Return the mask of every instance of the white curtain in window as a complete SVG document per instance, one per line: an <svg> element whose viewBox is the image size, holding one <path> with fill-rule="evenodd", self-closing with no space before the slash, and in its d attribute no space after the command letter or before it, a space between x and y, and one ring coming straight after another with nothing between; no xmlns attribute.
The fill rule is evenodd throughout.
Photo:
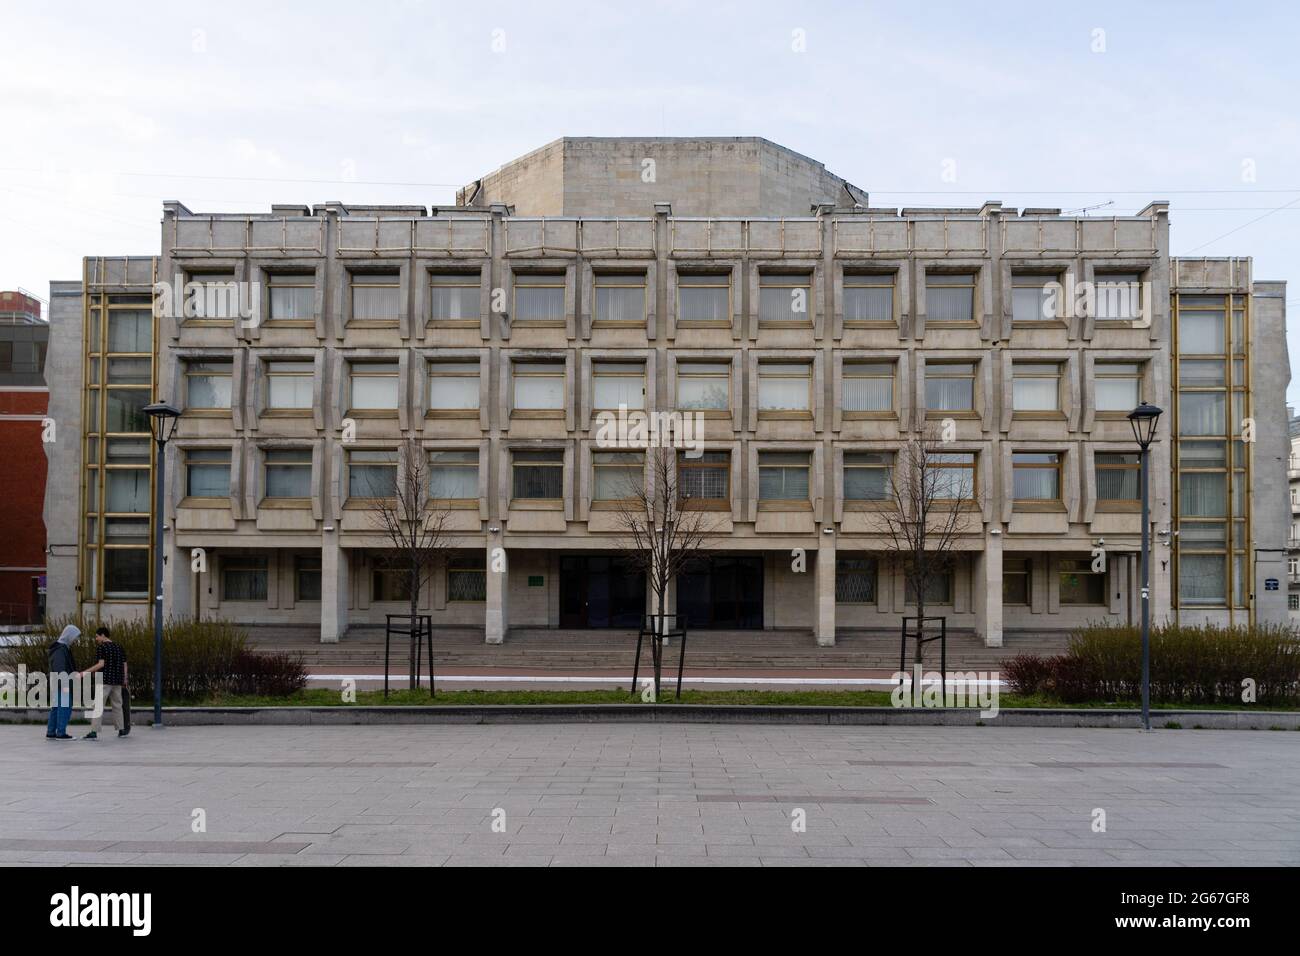
<svg viewBox="0 0 1300 956"><path fill-rule="evenodd" d="M1058 473L1055 469L1041 468L1015 468L1013 479L1013 495L1016 500L1059 500L1058 480Z"/></svg>
<svg viewBox="0 0 1300 956"><path fill-rule="evenodd" d="M953 379L926 377L926 404L928 409L939 411L968 411L973 409L973 379Z"/></svg>
<svg viewBox="0 0 1300 956"><path fill-rule="evenodd" d="M596 319L600 321L621 322L643 322L645 318L645 289L641 287L610 286L596 288Z"/></svg>
<svg viewBox="0 0 1300 956"><path fill-rule="evenodd" d="M844 321L892 322L894 318L893 311L893 289L889 287L880 288L860 287L844 287Z"/></svg>
<svg viewBox="0 0 1300 956"><path fill-rule="evenodd" d="M927 318L932 322L964 322L972 320L973 311L973 290L969 287L943 287L929 286L926 293Z"/></svg>
<svg viewBox="0 0 1300 956"><path fill-rule="evenodd" d="M594 382L594 406L598 409L618 409L621 405L631 409L643 409L645 404L644 387L644 378L633 375L604 375L597 373Z"/></svg>
<svg viewBox="0 0 1300 956"><path fill-rule="evenodd" d="M189 375L188 380L188 389L189 405L194 408L208 409L231 408L232 378L228 375Z"/></svg>
<svg viewBox="0 0 1300 956"><path fill-rule="evenodd" d="M594 496L596 500L621 500L631 498L640 488L644 487L644 469L639 463L623 466L613 466L605 465L594 469Z"/></svg>
<svg viewBox="0 0 1300 956"><path fill-rule="evenodd" d="M1180 493L1179 510L1183 515L1201 517L1224 517L1227 512L1227 490L1225 473L1213 473L1183 472L1180 477Z"/></svg>
<svg viewBox="0 0 1300 956"><path fill-rule="evenodd" d="M432 375L430 379L430 408L437 410L460 410L479 408L479 379L470 377L460 376Z"/></svg>
<svg viewBox="0 0 1300 956"><path fill-rule="evenodd" d="M354 376L352 378L352 396L351 407L357 409L396 409L398 405L398 380L396 375Z"/></svg>
<svg viewBox="0 0 1300 956"><path fill-rule="evenodd" d="M1095 380L1097 411L1131 411L1139 404L1139 384L1137 379L1099 378Z"/></svg>
<svg viewBox="0 0 1300 956"><path fill-rule="evenodd" d="M558 321L564 319L564 287L543 287L517 286L515 292L515 304L516 314L514 318L518 321Z"/></svg>
<svg viewBox="0 0 1300 956"><path fill-rule="evenodd" d="M273 287L271 289L271 319L276 320L301 320L314 318L314 287Z"/></svg>
<svg viewBox="0 0 1300 956"><path fill-rule="evenodd" d="M1182 392L1179 398L1179 425L1181 435L1225 435L1226 419L1226 395L1222 392Z"/></svg>
<svg viewBox="0 0 1300 956"><path fill-rule="evenodd" d="M1125 468L1098 468L1096 472L1098 499L1103 500L1137 500L1139 492L1139 475L1137 469Z"/></svg>
<svg viewBox="0 0 1300 956"><path fill-rule="evenodd" d="M759 319L763 322L810 322L810 296L808 287L789 287L783 286L760 288L759 307Z"/></svg>
<svg viewBox="0 0 1300 956"><path fill-rule="evenodd" d="M691 287L679 287L679 321L728 321L729 290L725 288Z"/></svg>
<svg viewBox="0 0 1300 956"><path fill-rule="evenodd" d="M843 411L890 411L893 406L893 379L881 377L859 377L846 374L843 379Z"/></svg>
<svg viewBox="0 0 1300 956"><path fill-rule="evenodd" d="M759 408L763 410L785 411L792 410L808 410L810 397L809 379L805 378L778 378L764 375L760 372L759 383Z"/></svg>
<svg viewBox="0 0 1300 956"><path fill-rule="evenodd" d="M313 404L313 377L306 375L270 375L269 380L269 407L284 409L304 409L311 408Z"/></svg>
<svg viewBox="0 0 1300 956"><path fill-rule="evenodd" d="M1222 604L1226 602L1226 556L1219 554L1182 554L1179 560L1178 576L1180 599L1184 604Z"/></svg>
<svg viewBox="0 0 1300 956"><path fill-rule="evenodd" d="M453 321L454 320L479 319L480 290L477 286L468 287L431 286L431 310L430 315L433 320Z"/></svg>
<svg viewBox="0 0 1300 956"><path fill-rule="evenodd" d="M1052 378L1014 378L1013 383L1013 401L1015 410L1024 411L1055 411L1059 409L1059 380Z"/></svg>
<svg viewBox="0 0 1300 956"><path fill-rule="evenodd" d="M565 377L561 374L544 376L524 375L516 375L514 381L514 408L519 409L563 409L565 405Z"/></svg>
<svg viewBox="0 0 1300 956"><path fill-rule="evenodd" d="M375 286L355 286L353 290L352 317L359 320L395 320L399 318L400 292L398 287Z"/></svg>
<svg viewBox="0 0 1300 956"><path fill-rule="evenodd" d="M149 485L150 485L148 469L130 470L113 469L107 471L105 482L105 511L111 513L138 513L147 514L150 510Z"/></svg>
<svg viewBox="0 0 1300 956"><path fill-rule="evenodd" d="M473 499L478 497L478 465L432 465L430 469L430 497L437 499Z"/></svg>
<svg viewBox="0 0 1300 956"><path fill-rule="evenodd" d="M684 410L701 410L706 409L719 410L728 408L728 382L721 378L712 379L693 376L678 376L678 408Z"/></svg>

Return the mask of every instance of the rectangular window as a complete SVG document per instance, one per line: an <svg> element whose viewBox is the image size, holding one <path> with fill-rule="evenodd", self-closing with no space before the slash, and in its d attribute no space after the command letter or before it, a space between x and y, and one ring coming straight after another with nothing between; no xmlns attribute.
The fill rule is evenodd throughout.
<svg viewBox="0 0 1300 956"><path fill-rule="evenodd" d="M305 322L315 320L315 278L313 273L296 273L294 274L273 274L269 276L269 321L286 321Z"/></svg>
<svg viewBox="0 0 1300 956"><path fill-rule="evenodd" d="M202 410L227 410L231 409L233 361L206 361L190 360L185 363L186 402L187 408Z"/></svg>
<svg viewBox="0 0 1300 956"><path fill-rule="evenodd" d="M777 363L761 362L758 366L758 407L760 412L808 412L811 408L812 365L808 363Z"/></svg>
<svg viewBox="0 0 1300 956"><path fill-rule="evenodd" d="M350 498L391 498L397 495L397 472L398 452L394 450L350 450L348 454L348 494Z"/></svg>
<svg viewBox="0 0 1300 956"><path fill-rule="evenodd" d="M1012 454L1013 476L1013 499L1018 502L1055 502L1060 500L1061 454L1052 452L1020 452Z"/></svg>
<svg viewBox="0 0 1300 956"><path fill-rule="evenodd" d="M105 431L109 433L139 433L146 434L150 432L148 417L143 410L150 402L150 392L148 388L125 388L111 387L106 389L105 404Z"/></svg>
<svg viewBox="0 0 1300 956"><path fill-rule="evenodd" d="M1225 315L1223 310L1194 310L1180 308L1178 315L1179 347L1179 354L1194 354L1221 355L1226 354L1227 345L1225 338Z"/></svg>
<svg viewBox="0 0 1300 956"><path fill-rule="evenodd" d="M842 409L846 412L892 412L894 407L894 378L896 366L894 362L872 362L844 361L842 368Z"/></svg>
<svg viewBox="0 0 1300 956"><path fill-rule="evenodd" d="M731 324L730 292L730 273L708 274L679 274L677 278L678 288L678 323Z"/></svg>
<svg viewBox="0 0 1300 956"><path fill-rule="evenodd" d="M226 601L263 601L267 599L268 565L267 556L241 555L229 555L221 557L222 577L222 599Z"/></svg>
<svg viewBox="0 0 1300 956"><path fill-rule="evenodd" d="M186 496L201 498L228 498L230 493L230 480L231 450L227 448L193 448L184 450L184 459L186 470Z"/></svg>
<svg viewBox="0 0 1300 956"><path fill-rule="evenodd" d="M241 300L240 286L236 281L234 271L186 273L186 283L194 283L202 289L197 294L186 298L184 315L186 319L213 321L229 321L241 316L241 306L245 305Z"/></svg>
<svg viewBox="0 0 1300 956"><path fill-rule="evenodd" d="M372 602L409 602L411 593L410 571L405 568L379 566L372 573Z"/></svg>
<svg viewBox="0 0 1300 956"><path fill-rule="evenodd" d="M843 490L845 501L885 501L891 497L891 480L893 457L890 452L846 452L844 453Z"/></svg>
<svg viewBox="0 0 1300 956"><path fill-rule="evenodd" d="M594 302L595 308L594 321L603 324L632 325L644 325L646 320L646 275L601 274L594 274Z"/></svg>
<svg viewBox="0 0 1300 956"><path fill-rule="evenodd" d="M478 362L430 362L428 366L429 382L429 410L434 411L463 411L478 410L481 404L480 391L480 367Z"/></svg>
<svg viewBox="0 0 1300 956"><path fill-rule="evenodd" d="M512 369L514 396L513 409L526 411L547 410L564 410L566 400L565 364L561 362L514 362Z"/></svg>
<svg viewBox="0 0 1300 956"><path fill-rule="evenodd" d="M976 274L960 274L927 273L926 278L926 300L927 322L934 324L969 324L974 322L975 308Z"/></svg>
<svg viewBox="0 0 1300 956"><path fill-rule="evenodd" d="M1222 391L1211 391L1201 392L1180 390L1178 398L1179 404L1179 429L1182 436L1225 436L1227 424L1227 402L1226 393Z"/></svg>
<svg viewBox="0 0 1300 956"><path fill-rule="evenodd" d="M1227 602L1227 574L1226 553L1188 553L1184 550L1179 553L1177 573L1180 603L1185 605L1214 606L1224 606ZM1187 533L1188 525L1184 523L1179 533Z"/></svg>
<svg viewBox="0 0 1300 956"><path fill-rule="evenodd" d="M150 310L129 310L109 309L107 330L108 336L107 351L117 353L152 353L153 316Z"/></svg>
<svg viewBox="0 0 1300 956"><path fill-rule="evenodd" d="M379 322L394 324L398 322L400 305L400 272L393 271L382 273L351 273L352 321Z"/></svg>
<svg viewBox="0 0 1300 956"><path fill-rule="evenodd" d="M950 571L933 575L924 581L922 588L926 606L952 605L952 575ZM913 606L917 605L915 590L912 580L908 579L905 587L907 604Z"/></svg>
<svg viewBox="0 0 1300 956"><path fill-rule="evenodd" d="M563 499L564 453L561 449L532 451L516 450L512 456L512 498L525 500L559 500Z"/></svg>
<svg viewBox="0 0 1300 956"><path fill-rule="evenodd" d="M1003 605L1028 606L1030 602L1031 566L1030 559L1017 557L1003 557Z"/></svg>
<svg viewBox="0 0 1300 956"><path fill-rule="evenodd" d="M1054 363L1031 363L1015 362L1013 366L1013 409L1018 412L1058 412L1061 406L1060 397L1061 365Z"/></svg>
<svg viewBox="0 0 1300 956"><path fill-rule="evenodd" d="M727 363L709 363L683 362L677 366L677 409L682 410L729 410L731 364Z"/></svg>
<svg viewBox="0 0 1300 956"><path fill-rule="evenodd" d="M975 466L976 462L974 453L928 453L927 458L926 469L933 477L931 499L936 501L961 502L973 500L977 487Z"/></svg>
<svg viewBox="0 0 1300 956"><path fill-rule="evenodd" d="M1059 597L1061 605L1106 605L1105 574L1092 571L1092 563L1090 559L1060 559L1058 568L1059 576Z"/></svg>
<svg viewBox="0 0 1300 956"><path fill-rule="evenodd" d="M785 453L781 452L758 452L759 485L759 499L765 501L808 501L810 482L810 455L806 452Z"/></svg>
<svg viewBox="0 0 1300 956"><path fill-rule="evenodd" d="M812 321L812 278L810 274L793 275L775 274L761 274L759 280L759 323L764 323L809 325Z"/></svg>
<svg viewBox="0 0 1300 956"><path fill-rule="evenodd" d="M698 507L724 509L729 505L730 467L730 452L720 451L706 451L697 458L689 458L683 453L678 456L678 495L685 501L690 501Z"/></svg>
<svg viewBox="0 0 1300 956"><path fill-rule="evenodd" d="M1288 610L1293 611L1300 611L1300 595L1294 594L1288 594Z"/></svg>
<svg viewBox="0 0 1300 956"><path fill-rule="evenodd" d="M629 409L644 410L646 402L646 373L644 364L600 362L593 362L593 407L597 410L616 410L623 406Z"/></svg>
<svg viewBox="0 0 1300 956"><path fill-rule="evenodd" d="M108 548L103 550L104 572L104 598L123 600L146 598L148 594L149 570L149 550L145 548Z"/></svg>
<svg viewBox="0 0 1300 956"><path fill-rule="evenodd" d="M1131 321L1141 317L1141 275L1137 273L1096 273L1095 278L1095 316L1097 321Z"/></svg>
<svg viewBox="0 0 1300 956"><path fill-rule="evenodd" d="M429 497L438 501L476 501L479 497L479 454L477 450L442 450L429 452Z"/></svg>
<svg viewBox="0 0 1300 956"><path fill-rule="evenodd" d="M350 362L350 398L349 409L356 411L388 411L398 409L399 383L399 364L395 362Z"/></svg>
<svg viewBox="0 0 1300 956"><path fill-rule="evenodd" d="M264 452L265 464L265 494L266 498L291 499L306 499L311 497L312 465L312 450L308 448L288 448L284 449L268 449Z"/></svg>
<svg viewBox="0 0 1300 956"><path fill-rule="evenodd" d="M447 593L449 602L486 602L486 557L481 551L471 555L453 555L448 558L447 569Z"/></svg>
<svg viewBox="0 0 1300 956"><path fill-rule="evenodd" d="M924 367L926 403L927 411L944 412L972 412L974 408L975 380L976 365L972 363L959 363L927 362Z"/></svg>
<svg viewBox="0 0 1300 956"><path fill-rule="evenodd" d="M1136 502L1139 496L1140 457L1138 453L1123 453L1095 452L1094 457L1098 501L1112 503L1123 502L1127 503Z"/></svg>
<svg viewBox="0 0 1300 956"><path fill-rule="evenodd" d="M565 277L563 273L550 274L518 274L514 276L514 321L554 324L562 324L565 319Z"/></svg>
<svg viewBox="0 0 1300 956"><path fill-rule="evenodd" d="M150 510L150 474L148 469L132 468L111 468L106 470L105 479L105 512L116 514L148 514ZM227 483L228 481L228 451L227 453Z"/></svg>
<svg viewBox="0 0 1300 956"><path fill-rule="evenodd" d="M266 370L268 389L267 407L271 409L292 410L304 410L313 408L313 391L315 379L315 364L307 361L283 361L275 360L266 362Z"/></svg>
<svg viewBox="0 0 1300 956"><path fill-rule="evenodd" d="M1094 365L1094 378L1096 393L1096 411L1101 412L1122 412L1126 414L1141 403L1142 367L1141 363L1105 363L1099 362Z"/></svg>
<svg viewBox="0 0 1300 956"><path fill-rule="evenodd" d="M1012 277L1012 315L1014 323L1039 323L1056 321L1059 313L1060 303L1059 276L1014 273Z"/></svg>
<svg viewBox="0 0 1300 956"><path fill-rule="evenodd" d="M435 323L444 322L477 324L480 319L481 273L442 273L430 275L430 321Z"/></svg>
<svg viewBox="0 0 1300 956"><path fill-rule="evenodd" d="M864 557L836 557L836 604L876 604L877 564L876 559Z"/></svg>
<svg viewBox="0 0 1300 956"><path fill-rule="evenodd" d="M645 487L644 454L640 452L593 452L593 501L632 501Z"/></svg>
<svg viewBox="0 0 1300 956"><path fill-rule="evenodd" d="M843 277L843 317L846 325L868 324L873 325L894 324L894 297L895 275L851 274L846 273Z"/></svg>
<svg viewBox="0 0 1300 956"><path fill-rule="evenodd" d="M321 600L321 559L319 555L296 555L294 561L295 583L295 602L316 602Z"/></svg>

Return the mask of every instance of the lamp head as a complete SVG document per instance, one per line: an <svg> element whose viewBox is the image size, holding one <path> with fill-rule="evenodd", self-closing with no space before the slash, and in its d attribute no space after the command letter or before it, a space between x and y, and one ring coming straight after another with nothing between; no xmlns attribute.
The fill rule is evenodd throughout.
<svg viewBox="0 0 1300 956"><path fill-rule="evenodd" d="M1136 441L1145 450L1153 441L1158 421L1164 410L1143 401L1141 404L1127 415Z"/></svg>

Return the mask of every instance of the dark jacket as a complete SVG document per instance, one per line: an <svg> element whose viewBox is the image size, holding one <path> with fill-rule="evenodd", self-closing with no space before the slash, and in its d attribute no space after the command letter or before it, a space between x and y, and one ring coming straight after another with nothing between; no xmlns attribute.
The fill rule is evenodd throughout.
<svg viewBox="0 0 1300 956"><path fill-rule="evenodd" d="M55 641L48 647L48 655L49 673L54 674L71 674L76 673L77 669L72 649L64 644Z"/></svg>

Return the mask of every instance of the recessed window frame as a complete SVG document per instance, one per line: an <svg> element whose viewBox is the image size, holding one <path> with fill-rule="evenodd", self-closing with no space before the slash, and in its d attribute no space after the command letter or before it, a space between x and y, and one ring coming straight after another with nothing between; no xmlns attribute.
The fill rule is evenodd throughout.
<svg viewBox="0 0 1300 956"><path fill-rule="evenodd" d="M845 328L888 328L897 326L898 282L898 275L896 271L886 273L864 272L846 272L842 276L842 302L843 324ZM859 290L888 290L888 318L855 318L850 304L854 294ZM865 309L869 312L878 312L881 310Z"/></svg>
<svg viewBox="0 0 1300 956"><path fill-rule="evenodd" d="M925 384L925 413L927 418L972 418L977 416L979 364L977 360L940 360L932 361L927 359L924 366ZM936 380L951 381L969 381L969 408L931 408L931 382Z"/></svg>
<svg viewBox="0 0 1300 956"><path fill-rule="evenodd" d="M730 511L732 487L731 475L732 454L730 450L707 450L694 459L683 452L679 452L677 459L677 488L682 507L696 510L715 511ZM691 472L706 472L716 475L720 475L723 483L723 496L688 496L688 485L694 484L695 480Z"/></svg>
<svg viewBox="0 0 1300 956"><path fill-rule="evenodd" d="M1118 420L1127 417L1128 413L1139 404L1144 390L1145 374L1145 362L1140 360L1098 360L1093 363L1094 394L1095 414L1100 419ZM1134 402L1126 408L1103 408L1101 383L1114 383L1117 382L1132 382Z"/></svg>
<svg viewBox="0 0 1300 956"><path fill-rule="evenodd" d="M565 493L565 454L563 449L531 449L515 448L510 451L511 485L511 507L520 502L547 504L557 506L563 502ZM532 484L543 492L554 491L554 495L523 493L530 492L528 470L537 471Z"/></svg>
<svg viewBox="0 0 1300 956"><path fill-rule="evenodd" d="M1041 273L1013 271L1011 277L1011 310L1013 327L1056 327L1064 324L1062 320L1063 305L1061 294L1057 293L1055 314L1047 316L1044 309L1047 297L1046 287L1053 283L1062 286L1062 277L1060 273ZM1017 309L1018 302L1024 301L1027 297L1017 295L1017 290L1036 289L1038 294L1033 311L1027 314Z"/></svg>
<svg viewBox="0 0 1300 956"><path fill-rule="evenodd" d="M976 304L979 290L979 271L942 272L927 270L924 278L927 304L926 328L962 328L977 327L980 311ZM936 290L965 289L969 297L969 315L965 318L936 318L932 305L939 297L934 295Z"/></svg>
<svg viewBox="0 0 1300 956"><path fill-rule="evenodd" d="M844 358L841 365L840 386L841 413L844 419L876 419L897 417L897 374L898 364L896 360L852 359ZM850 408L849 393L849 383L865 380L876 382L888 380L889 403L886 408Z"/></svg>
<svg viewBox="0 0 1300 956"><path fill-rule="evenodd" d="M427 485L428 501L425 506L431 508L465 509L478 507L481 490L480 452L478 448L438 448L426 450ZM474 492L472 496L450 496L436 493L448 489L435 486L435 474L445 469L466 473L471 478Z"/></svg>
<svg viewBox="0 0 1300 956"><path fill-rule="evenodd" d="M760 328L811 328L814 323L814 284L815 276L813 272L775 272L761 271L758 280L758 324ZM805 290L804 309L802 313L795 311L793 307L796 300L794 293L797 289ZM776 299L779 295L785 297L790 307L779 309L765 307L765 303Z"/></svg>
<svg viewBox="0 0 1300 956"><path fill-rule="evenodd" d="M315 307L316 277L314 271L302 271L268 272L266 299L267 307L266 324L284 327L314 327L316 322ZM298 291L292 296L295 306L293 314L282 316L277 314L275 291L280 289L310 290L309 294ZM309 313L304 315L297 314L308 297L312 300Z"/></svg>
<svg viewBox="0 0 1300 956"><path fill-rule="evenodd" d="M347 292L348 298L348 326L364 328L394 328L398 326L401 318L401 270L365 271L349 271ZM357 291L367 289L391 289L394 305L391 314L358 314L357 301ZM366 312L371 309L367 305Z"/></svg>
<svg viewBox="0 0 1300 956"><path fill-rule="evenodd" d="M309 503L312 497L313 459L312 449L308 447L278 447L262 449L263 485L263 503L284 506L301 505ZM305 494L293 495L272 494L272 477L281 473L293 478L295 482L301 482L305 472Z"/></svg>
<svg viewBox="0 0 1300 956"><path fill-rule="evenodd" d="M385 499L395 499L397 490L399 457L397 449L369 448L350 448L345 451L346 488L348 501L361 503ZM363 474L376 473L381 469L392 472L392 494L383 494L387 489L387 479L382 483L370 480L361 485L360 480Z"/></svg>
<svg viewBox="0 0 1300 956"><path fill-rule="evenodd" d="M1064 454L1058 451L1034 451L1023 450L1012 452L1012 486L1013 508L1018 511L1054 511L1063 510L1063 476ZM1021 472L1029 476L1050 475L1054 495L1049 497L1039 496L1021 496L1017 488L1017 477Z"/></svg>
<svg viewBox="0 0 1300 956"><path fill-rule="evenodd" d="M310 416L315 403L314 393L315 389L316 365L314 361L282 358L268 358L263 361L264 376L266 381L266 407L263 413L275 416ZM275 404L276 380L293 380L295 394L299 392L303 379L307 384L306 394L307 400L306 404L282 405Z"/></svg>
<svg viewBox="0 0 1300 956"><path fill-rule="evenodd" d="M784 361L763 359L757 362L757 411L759 419L811 419L813 415L813 403L814 365L811 360L794 360ZM806 383L804 408L788 408L770 407L771 397L764 398L764 385L769 382L800 381Z"/></svg>
<svg viewBox="0 0 1300 956"><path fill-rule="evenodd" d="M401 390L401 367L397 358L368 360L358 359L348 359L348 413L366 415L374 417L396 417L402 401ZM357 406L355 395L355 384L358 379L392 381L393 401L391 405L373 405Z"/></svg>
<svg viewBox="0 0 1300 956"><path fill-rule="evenodd" d="M592 275L593 282L592 297L592 326L598 328L644 328L647 321L649 302L648 276L646 271L636 272L595 271ZM613 317L609 314L614 296L610 290L640 289L640 317Z"/></svg>
<svg viewBox="0 0 1300 956"><path fill-rule="evenodd" d="M434 271L429 274L429 307L427 321L429 325L447 328L478 328L481 321L482 271L467 272L449 271ZM447 295L448 300L457 299L461 307L470 304L459 300L469 298L473 304L466 315L451 316L439 314L441 295L434 291L441 289L453 289L460 290L455 296Z"/></svg>
<svg viewBox="0 0 1300 956"><path fill-rule="evenodd" d="M697 412L709 417L726 417L732 415L732 382L733 366L731 361L691 360L680 359L676 365L676 394L673 400L678 411ZM724 383L722 393L725 404L721 407L705 407L697 405L682 405L681 400L681 388L684 380L696 384L707 381L712 382L720 381Z"/></svg>
<svg viewBox="0 0 1300 956"><path fill-rule="evenodd" d="M1092 570L1092 558L1057 558L1057 573L1058 603L1064 607L1107 607L1107 572L1096 572ZM1081 579L1086 583L1076 589L1072 584L1067 591L1067 575Z"/></svg>
<svg viewBox="0 0 1300 956"><path fill-rule="evenodd" d="M184 360L185 402L185 413L208 417L221 417L230 415L234 399L234 358L189 357ZM194 381L203 379L225 380L226 400L225 405L199 405L194 403Z"/></svg>
<svg viewBox="0 0 1300 956"><path fill-rule="evenodd" d="M517 359L512 361L510 366L511 380L511 416L519 418L564 418L568 398L567 367L564 359ZM519 389L521 381L545 379L553 385L553 380L559 379L559 404L544 406L519 406Z"/></svg>
<svg viewBox="0 0 1300 956"><path fill-rule="evenodd" d="M724 272L677 272L677 306L676 321L677 325L686 327L729 328L732 324L733 309L732 272L728 270ZM726 301L725 312L721 318L703 319L690 317L684 303L691 297L691 291L699 289L725 289Z"/></svg>
<svg viewBox="0 0 1300 956"><path fill-rule="evenodd" d="M600 399L600 385L601 379L635 380L640 386L639 404L626 404L628 410L647 410L647 367L644 360L634 362L626 361L616 361L592 358L592 392L591 399L593 412L606 411L619 411L619 406L604 405ZM631 386L635 394L636 388Z"/></svg>
<svg viewBox="0 0 1300 956"><path fill-rule="evenodd" d="M1063 408L1063 387L1065 366L1064 362L1053 360L1022 360L1012 362L1012 405L1013 417L1020 419L1060 419L1066 417ZM1022 397L1017 388L1018 383L1039 383L1049 381L1054 385L1053 392L1056 400L1051 408L1022 408L1020 402Z"/></svg>
<svg viewBox="0 0 1300 956"><path fill-rule="evenodd" d="M199 504L208 503L209 505L228 506L233 476L232 468L233 456L231 447L218 447L204 446L183 448L183 460L185 471L185 501ZM195 470L217 472L217 465L224 465L226 476L224 492L219 494L194 494ZM208 487L200 486L198 490L209 491Z"/></svg>
<svg viewBox="0 0 1300 956"><path fill-rule="evenodd" d="M1133 452L1094 450L1094 474L1097 510L1102 511L1129 512L1140 510L1140 454ZM1103 478L1107 473L1123 472L1125 481L1132 475L1133 496L1124 498L1111 498L1103 497Z"/></svg>
<svg viewBox="0 0 1300 956"><path fill-rule="evenodd" d="M511 323L516 326L560 328L566 326L567 288L566 276L563 272L526 272L513 275ZM548 313L544 315L525 314L520 308L520 289L560 289L558 315ZM552 291L546 298L551 301L556 297Z"/></svg>
<svg viewBox="0 0 1300 956"><path fill-rule="evenodd" d="M478 359L465 360L431 360L426 363L427 381L425 398L427 404L426 417L443 419L462 418L479 418L482 402L482 365ZM465 390L465 396L460 400L469 403L451 408L435 402L435 388L439 383Z"/></svg>
<svg viewBox="0 0 1300 956"><path fill-rule="evenodd" d="M757 450L757 476L758 480L757 497L760 509L791 510L811 509L813 491L813 457L810 451L790 451L775 449ZM774 493L768 485L779 481L779 493ZM803 496L789 493L798 489L802 481Z"/></svg>

